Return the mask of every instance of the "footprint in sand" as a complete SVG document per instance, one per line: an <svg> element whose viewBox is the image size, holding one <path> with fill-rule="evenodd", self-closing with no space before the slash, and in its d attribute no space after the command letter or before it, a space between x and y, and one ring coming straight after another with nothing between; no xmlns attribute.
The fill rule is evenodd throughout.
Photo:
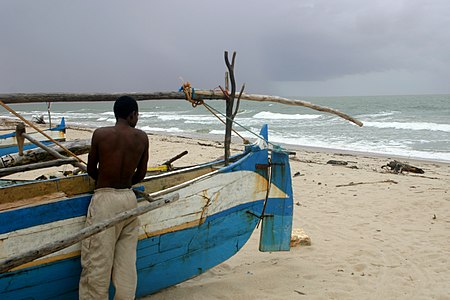
<svg viewBox="0 0 450 300"><path fill-rule="evenodd" d="M365 264L357 264L353 266L354 271L359 272L360 272L366 269L367 265Z"/></svg>

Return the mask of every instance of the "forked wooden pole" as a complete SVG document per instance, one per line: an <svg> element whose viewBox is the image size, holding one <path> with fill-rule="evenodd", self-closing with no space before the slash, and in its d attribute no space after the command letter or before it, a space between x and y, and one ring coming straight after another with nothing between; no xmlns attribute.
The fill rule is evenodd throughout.
<svg viewBox="0 0 450 300"><path fill-rule="evenodd" d="M25 133L25 126L23 123L19 123L16 127L16 135L15 137L17 142L18 150L18 154L21 156L23 156L24 139L23 133Z"/></svg>

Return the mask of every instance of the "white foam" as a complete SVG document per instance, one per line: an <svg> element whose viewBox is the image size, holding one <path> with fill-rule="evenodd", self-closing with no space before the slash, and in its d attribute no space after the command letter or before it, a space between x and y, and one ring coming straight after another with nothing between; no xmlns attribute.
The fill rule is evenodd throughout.
<svg viewBox="0 0 450 300"><path fill-rule="evenodd" d="M408 130L422 130L439 131L450 132L450 124L426 123L428 122L378 122L364 121L364 126L368 127L385 128L405 129Z"/></svg>
<svg viewBox="0 0 450 300"><path fill-rule="evenodd" d="M217 119L213 116L209 115L158 115L158 119L164 121L177 121L182 120L194 122L199 121L199 122L207 120L215 120Z"/></svg>
<svg viewBox="0 0 450 300"><path fill-rule="evenodd" d="M311 114L292 114L274 113L265 111L257 113L253 117L253 118L260 119L279 119L290 120L309 119L316 119L321 117L321 115Z"/></svg>
<svg viewBox="0 0 450 300"><path fill-rule="evenodd" d="M141 130L149 132L161 132L176 133L180 133L185 132L185 131L181 129L176 127L165 128L155 127L145 126L141 128Z"/></svg>
<svg viewBox="0 0 450 300"><path fill-rule="evenodd" d="M404 144L394 140L382 144L375 142L369 143L362 141L358 141L350 142L342 140L324 141L319 139L306 137L299 138L295 137L284 137L280 135L271 133L269 137L270 142L301 146L316 147L328 149L333 149L351 151L355 151L373 153L386 155L387 154L408 157L446 161L450 161L450 152L434 152L415 150L411 149Z"/></svg>

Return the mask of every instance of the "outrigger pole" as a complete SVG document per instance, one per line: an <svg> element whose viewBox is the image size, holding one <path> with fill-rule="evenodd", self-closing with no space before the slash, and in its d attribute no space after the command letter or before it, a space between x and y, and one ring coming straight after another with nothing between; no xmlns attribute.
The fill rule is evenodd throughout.
<svg viewBox="0 0 450 300"><path fill-rule="evenodd" d="M0 100L7 104L29 103L46 102L88 102L115 101L120 95L129 95L134 97L137 101L152 100L185 100L186 96L184 92L169 91L167 92L151 92L135 93L131 92L117 93L33 93L35 94L23 93L0 94ZM285 98L276 96L255 94L250 94L242 93L241 100L264 102L274 102L289 105L306 107L318 111L334 114L351 122L359 126L363 126L362 122L340 111L327 107L321 106L302 100ZM194 100L225 100L223 92L214 90L196 90L192 98ZM239 97L239 94L234 95Z"/></svg>

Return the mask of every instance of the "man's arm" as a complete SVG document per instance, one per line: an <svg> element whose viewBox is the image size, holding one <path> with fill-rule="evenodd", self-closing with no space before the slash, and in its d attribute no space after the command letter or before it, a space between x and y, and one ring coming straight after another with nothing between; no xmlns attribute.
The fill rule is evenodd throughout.
<svg viewBox="0 0 450 300"><path fill-rule="evenodd" d="M146 174L147 170L147 165L149 157L149 142L147 134L146 135L143 131L142 138L142 142L145 144L144 149L141 157L135 172L132 179L132 185L138 183L143 180Z"/></svg>
<svg viewBox="0 0 450 300"><path fill-rule="evenodd" d="M90 151L88 156L87 171L90 177L92 177L96 182L98 178L98 164L99 160L98 153L98 144L97 139L98 141L98 134L96 129L93 134L91 141L91 146Z"/></svg>

